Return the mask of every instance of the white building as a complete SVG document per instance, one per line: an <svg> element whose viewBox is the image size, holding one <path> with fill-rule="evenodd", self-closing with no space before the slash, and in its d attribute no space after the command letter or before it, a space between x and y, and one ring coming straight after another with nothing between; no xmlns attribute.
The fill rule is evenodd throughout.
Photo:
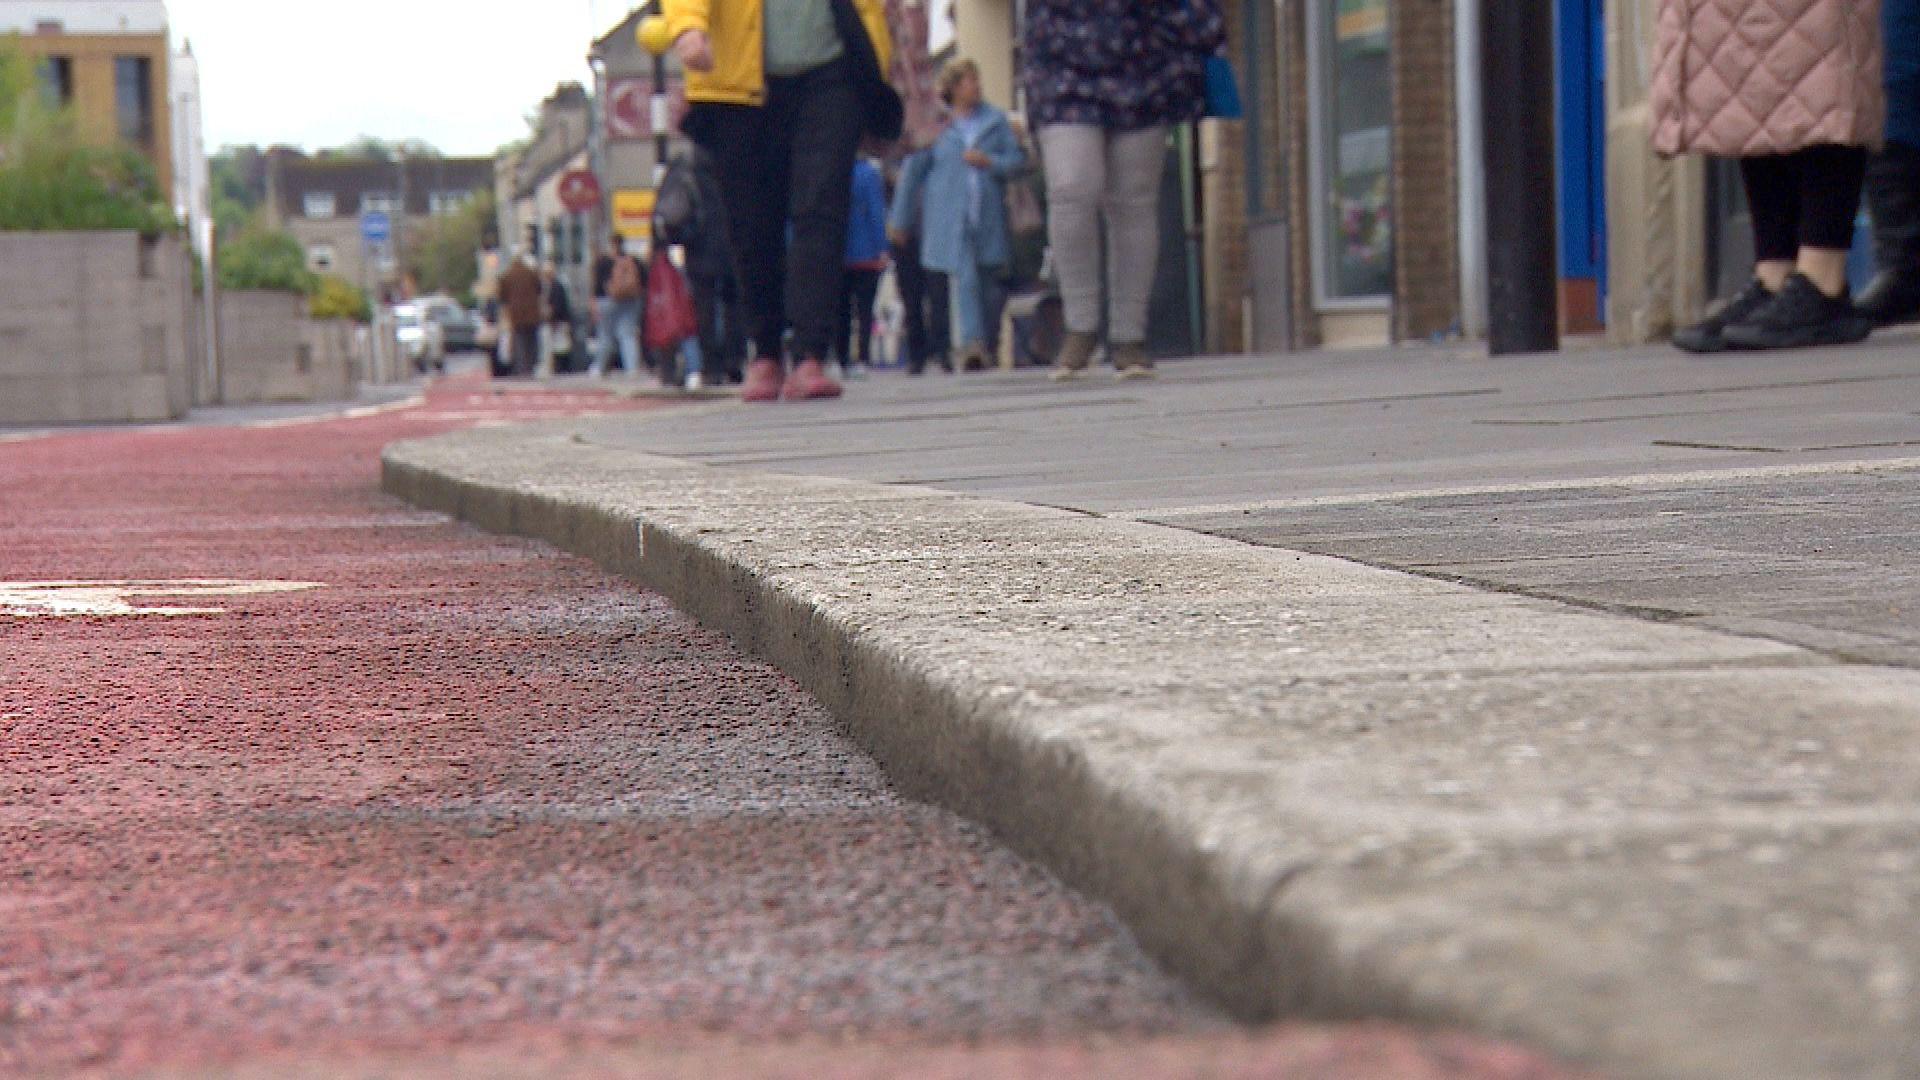
<svg viewBox="0 0 1920 1080"><path fill-rule="evenodd" d="M187 229L194 250L205 260L211 257L214 229L211 208L211 178L205 143L199 66L189 41L171 56L169 81L172 100L174 174L175 178L174 201L176 216Z"/></svg>
<svg viewBox="0 0 1920 1080"><path fill-rule="evenodd" d="M19 33L24 35L40 33L135 35L142 34L163 34L167 32L168 19L164 0L0 0L0 33Z"/></svg>

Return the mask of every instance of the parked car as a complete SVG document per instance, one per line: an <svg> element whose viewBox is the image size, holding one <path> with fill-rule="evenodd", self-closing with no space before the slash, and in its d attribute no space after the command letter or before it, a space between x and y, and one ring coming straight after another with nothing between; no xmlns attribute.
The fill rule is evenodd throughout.
<svg viewBox="0 0 1920 1080"><path fill-rule="evenodd" d="M430 318L419 304L399 304L392 309L395 322L397 339L404 354L412 364L416 372L423 374L430 370L444 372L446 353L445 340L440 324Z"/></svg>
<svg viewBox="0 0 1920 1080"><path fill-rule="evenodd" d="M422 299L419 303L431 320L438 324L441 330L445 349L448 353L472 351L480 347L477 326L471 315L455 301L447 297L435 296Z"/></svg>

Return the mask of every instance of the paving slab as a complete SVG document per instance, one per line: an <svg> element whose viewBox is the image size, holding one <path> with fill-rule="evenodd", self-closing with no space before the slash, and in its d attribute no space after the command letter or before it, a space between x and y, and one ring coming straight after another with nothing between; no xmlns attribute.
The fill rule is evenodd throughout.
<svg viewBox="0 0 1920 1080"><path fill-rule="evenodd" d="M661 418L480 431L388 449L388 490L495 530L539 536L644 581L803 682L908 790L963 811L1114 905L1150 951L1244 1016L1407 1017L1517 1036L1626 1077L1906 1077L1920 1054L1913 979L1920 976L1915 840L1920 838L1920 672L1801 640L1820 620L1778 603L1669 611L1618 596L1561 596L1565 582L1503 584L1444 567L1413 575L1389 567L1430 552L1338 559L1353 538L1388 541L1393 515L1340 517L1404 499L1601 487L1622 492L1911 470L1913 350L1896 341L1831 360L1681 368L1661 354L1606 354L1555 361L1554 378L1454 352L1172 365L1163 386L1049 388L1034 375L858 385L846 404L810 410L725 406ZM1519 523L1542 538L1541 559L1593 563L1581 527L1618 558L1662 557L1667 575L1721 557L1679 536L1616 535L1638 509L1598 507L1596 521ZM1885 571L1906 552L1892 514L1884 549L1758 552ZM1507 558L1511 544L1475 545L1469 521L1425 522L1436 549L1463 563ZM1320 551L1300 550L1249 530L1295 524L1337 537ZM1902 640L1841 610L1832 632ZM1793 632L1729 632L1738 618L1775 618ZM1756 442L1771 430L1784 450L1693 449ZM1789 499L1767 520L1818 518ZM1838 419L1809 423L1809 394Z"/></svg>

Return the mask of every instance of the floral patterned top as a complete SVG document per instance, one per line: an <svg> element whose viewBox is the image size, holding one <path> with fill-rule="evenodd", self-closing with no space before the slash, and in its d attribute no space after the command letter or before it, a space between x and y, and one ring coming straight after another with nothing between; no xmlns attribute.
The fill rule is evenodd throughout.
<svg viewBox="0 0 1920 1080"><path fill-rule="evenodd" d="M1030 121L1035 128L1053 124L1082 124L1123 131L1198 121L1206 110L1206 62L1226 44L1225 24L1218 0L1028 0L1023 71Z"/></svg>

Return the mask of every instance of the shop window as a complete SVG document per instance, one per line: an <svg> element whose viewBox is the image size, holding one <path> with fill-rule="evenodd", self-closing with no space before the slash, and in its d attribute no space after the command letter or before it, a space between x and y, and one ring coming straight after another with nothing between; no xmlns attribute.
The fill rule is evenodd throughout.
<svg viewBox="0 0 1920 1080"><path fill-rule="evenodd" d="M1316 300L1323 308L1372 307L1387 302L1392 292L1393 212L1391 158L1392 101L1387 0L1317 0L1310 4L1310 59L1312 66L1312 154L1314 273Z"/></svg>

